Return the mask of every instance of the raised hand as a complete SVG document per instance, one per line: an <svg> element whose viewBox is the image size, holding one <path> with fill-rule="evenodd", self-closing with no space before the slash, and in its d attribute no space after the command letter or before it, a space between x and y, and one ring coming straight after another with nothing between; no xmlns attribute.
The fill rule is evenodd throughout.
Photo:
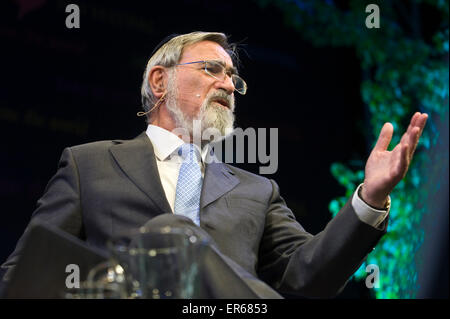
<svg viewBox="0 0 450 319"><path fill-rule="evenodd" d="M428 115L424 113L416 112L413 116L407 130L403 135L398 145L391 151L387 150L392 138L393 132L393 127L391 123L385 123L381 131L377 142L366 163L364 184L361 192L361 196L364 201L370 205L377 208L384 208L389 194L400 181L405 176L407 172L415 150L426 123Z"/></svg>

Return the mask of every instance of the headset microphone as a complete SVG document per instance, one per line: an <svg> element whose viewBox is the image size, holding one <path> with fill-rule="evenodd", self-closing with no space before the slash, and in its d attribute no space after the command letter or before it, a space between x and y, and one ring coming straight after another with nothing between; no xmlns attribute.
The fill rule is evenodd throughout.
<svg viewBox="0 0 450 319"><path fill-rule="evenodd" d="M162 102L165 97L167 93L167 91L166 91L157 102L154 106L154 107L149 110L145 112L139 112L138 111L137 116L143 116L151 112Z"/></svg>

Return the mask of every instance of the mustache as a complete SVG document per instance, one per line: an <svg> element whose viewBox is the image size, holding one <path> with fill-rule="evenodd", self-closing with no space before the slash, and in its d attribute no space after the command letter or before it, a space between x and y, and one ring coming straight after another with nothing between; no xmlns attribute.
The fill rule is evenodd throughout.
<svg viewBox="0 0 450 319"><path fill-rule="evenodd" d="M231 110L232 112L234 109L234 96L227 93L221 90L220 90L212 92L210 95L207 96L207 105L214 101L220 100L226 103L227 105Z"/></svg>

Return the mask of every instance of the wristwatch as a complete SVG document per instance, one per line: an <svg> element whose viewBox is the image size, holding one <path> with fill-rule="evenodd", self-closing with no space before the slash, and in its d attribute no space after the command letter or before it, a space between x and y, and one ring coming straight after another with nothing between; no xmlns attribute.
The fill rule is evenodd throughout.
<svg viewBox="0 0 450 319"><path fill-rule="evenodd" d="M363 198L361 194L361 191L363 187L363 185L362 184L358 191L358 195L360 199L370 207L376 210L382 210L389 211L391 204L391 200L389 195L388 194L388 198L384 206L384 208L378 208L371 205L366 202Z"/></svg>

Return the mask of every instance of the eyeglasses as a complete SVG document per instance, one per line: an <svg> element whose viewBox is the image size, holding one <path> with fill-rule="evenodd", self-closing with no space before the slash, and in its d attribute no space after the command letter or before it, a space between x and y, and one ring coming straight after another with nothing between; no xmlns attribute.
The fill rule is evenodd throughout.
<svg viewBox="0 0 450 319"><path fill-rule="evenodd" d="M247 85L245 81L241 77L236 74L237 71L234 67L227 69L223 63L219 61L210 60L208 61L200 61L190 62L174 65L178 66L191 64L202 63L204 64L203 68L206 73L212 77L220 81L224 81L227 76L231 77L235 90L240 94L245 95L247 90Z"/></svg>

